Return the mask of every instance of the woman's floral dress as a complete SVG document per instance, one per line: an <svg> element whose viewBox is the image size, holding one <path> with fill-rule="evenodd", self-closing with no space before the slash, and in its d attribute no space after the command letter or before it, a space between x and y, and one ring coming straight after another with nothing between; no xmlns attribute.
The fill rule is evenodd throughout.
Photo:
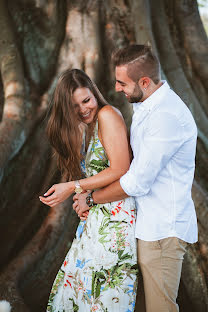
<svg viewBox="0 0 208 312"><path fill-rule="evenodd" d="M105 204L98 204L91 208L88 217L86 221L80 221L76 234L71 247L55 280L50 295L47 311L54 312L66 312L73 311L86 312L90 311L105 312L130 312L134 311L136 297L137 281L137 267L136 242L134 233L135 227L135 205L133 197L127 199ZM98 137L98 121L95 127L93 138L92 136L83 166L87 177L94 175L108 167L109 163L106 153Z"/></svg>

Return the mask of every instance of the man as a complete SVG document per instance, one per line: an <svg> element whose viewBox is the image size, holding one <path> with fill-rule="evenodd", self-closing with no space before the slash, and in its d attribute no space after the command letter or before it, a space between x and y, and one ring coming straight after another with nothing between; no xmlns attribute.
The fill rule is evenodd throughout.
<svg viewBox="0 0 208 312"><path fill-rule="evenodd" d="M184 102L170 89L167 82L161 82L159 62L148 46L140 45L133 45L114 52L113 59L115 64L116 86L116 91L124 93L129 102L133 103L134 113L131 127L130 140L133 153L133 160L127 173L121 179L102 189L88 195L87 202L90 206L94 203L103 203L118 200L128 196L134 196L136 201L137 209L136 237L138 241L138 260L141 267L144 283L146 308L147 312L156 312L179 311L176 301L181 273L182 263L187 243L193 243L197 241L197 223L194 205L191 196L191 190L194 174L197 131L195 123L191 114ZM87 194L75 195L74 208L80 217L85 210L89 209L85 202Z"/></svg>

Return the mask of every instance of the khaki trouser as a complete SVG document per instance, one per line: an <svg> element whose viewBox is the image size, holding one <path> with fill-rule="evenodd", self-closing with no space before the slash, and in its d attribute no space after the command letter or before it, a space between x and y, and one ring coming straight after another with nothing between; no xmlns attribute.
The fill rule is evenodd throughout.
<svg viewBox="0 0 208 312"><path fill-rule="evenodd" d="M183 259L186 249L187 243L175 237L171 237L152 242L138 240L138 259L141 269L143 277L146 308L146 312L175 312L180 310L176 302L178 291L181 273Z"/></svg>

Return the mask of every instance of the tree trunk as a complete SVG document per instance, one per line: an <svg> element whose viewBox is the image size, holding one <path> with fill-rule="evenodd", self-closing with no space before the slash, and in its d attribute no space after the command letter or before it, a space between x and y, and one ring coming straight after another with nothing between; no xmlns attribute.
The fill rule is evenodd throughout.
<svg viewBox="0 0 208 312"><path fill-rule="evenodd" d="M129 128L131 122L132 108L121 95L116 94L114 90L114 70L110 60L113 49L131 43L150 43L160 59L163 76L190 108L197 123L199 136L197 145L196 172L193 187L193 195L198 219L199 233L199 243L190 246L184 261L182 276L179 292L180 311L207 311L208 305L207 287L208 283L208 232L207 228L208 216L208 178L207 167L208 131L207 78L208 68L207 52L208 42L199 15L196 0L85 0L62 1L54 0L0 0L0 27L1 31L0 42L0 159L0 223L1 250L0 265L0 299L10 301L14 312L39 311L45 310L52 282L72 242L78 221L77 217L72 210L72 199L68 200L52 210L40 203L38 195L43 194L52 184L62 181L45 134L45 116L50 98L59 74L67 68L82 68L95 81L108 101L120 109ZM139 283L136 311L145 312L143 287L141 279Z"/></svg>

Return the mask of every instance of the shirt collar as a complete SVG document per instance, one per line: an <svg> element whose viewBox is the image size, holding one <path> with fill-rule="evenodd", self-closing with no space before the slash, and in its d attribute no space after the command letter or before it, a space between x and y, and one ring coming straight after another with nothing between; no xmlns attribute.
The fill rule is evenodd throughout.
<svg viewBox="0 0 208 312"><path fill-rule="evenodd" d="M143 102L133 103L133 108L135 114L138 110L144 110L151 111L154 106L159 102L164 95L170 88L167 82L163 80L163 85L160 87L153 93L144 101Z"/></svg>

